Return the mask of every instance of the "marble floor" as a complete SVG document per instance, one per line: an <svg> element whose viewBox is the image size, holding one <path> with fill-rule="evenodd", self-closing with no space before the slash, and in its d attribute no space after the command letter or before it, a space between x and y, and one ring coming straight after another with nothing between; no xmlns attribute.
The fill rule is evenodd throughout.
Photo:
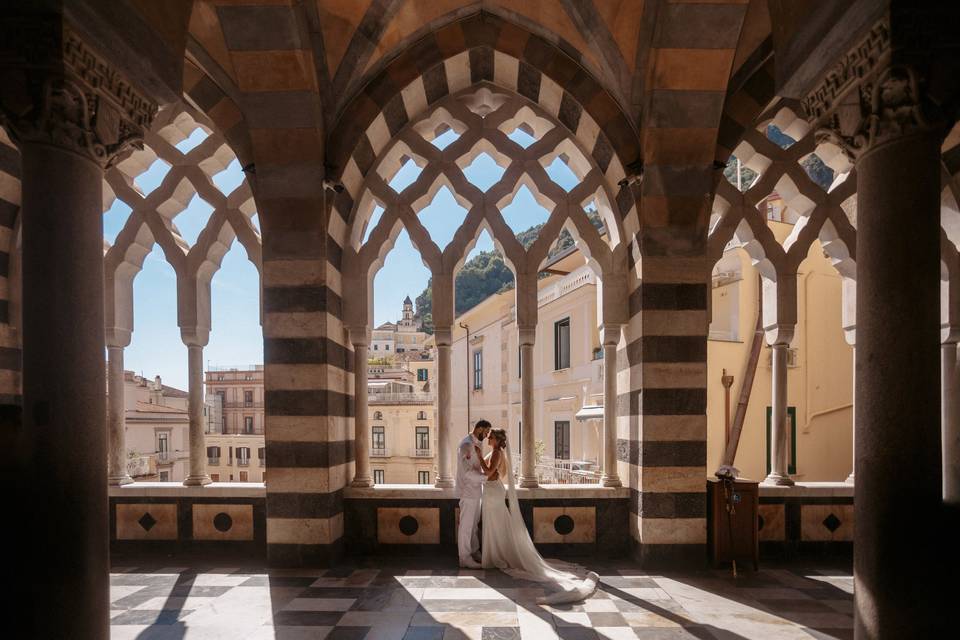
<svg viewBox="0 0 960 640"><path fill-rule="evenodd" d="M111 639L280 640L309 639L348 640L491 640L610 639L756 638L767 639L852 638L852 578L849 568L810 568L787 566L742 573L735 579L729 570L682 573L646 573L627 561L589 565L602 576L596 595L581 604L554 607L536 604L536 597L543 593L536 583L519 582L497 571L463 570L422 559L370 560L328 570L278 570L254 567L114 566L111 575Z"/></svg>

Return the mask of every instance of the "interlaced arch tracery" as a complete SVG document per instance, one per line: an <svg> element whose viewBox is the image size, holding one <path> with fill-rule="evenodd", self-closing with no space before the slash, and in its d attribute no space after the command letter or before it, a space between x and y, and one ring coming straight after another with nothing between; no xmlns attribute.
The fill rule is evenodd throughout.
<svg viewBox="0 0 960 640"><path fill-rule="evenodd" d="M518 292L525 287L520 282L535 278L562 228L573 236L598 274L615 282L626 270L626 230L616 210L616 194L587 149L558 120L527 99L485 82L444 98L406 126L384 146L363 181L351 213L344 258L345 276L355 282L357 295L347 298L347 313L350 325L367 325L370 301L367 295L373 278L404 228L434 276L434 287L450 283L482 231L486 229L518 279ZM441 249L418 218L418 214L445 186L468 214L450 242ZM500 213L525 186L549 215L535 242L526 251ZM504 171L501 177L485 191L469 182L463 170L485 153ZM571 170L579 181L569 192L552 180L545 169L559 157ZM422 170L415 180L397 193L389 184L405 162L415 162ZM593 225L583 208L593 203L607 231L603 237ZM431 142L451 128L459 137L441 150ZM524 148L508 136L519 128L536 140ZM383 213L373 230L367 229L375 208L382 207ZM452 322L442 311L434 311L434 322ZM452 301L452 291L446 295L434 292L434 299Z"/></svg>

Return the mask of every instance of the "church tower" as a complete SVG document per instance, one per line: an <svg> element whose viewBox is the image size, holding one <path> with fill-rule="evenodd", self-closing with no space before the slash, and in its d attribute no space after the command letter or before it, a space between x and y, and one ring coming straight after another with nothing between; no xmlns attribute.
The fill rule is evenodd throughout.
<svg viewBox="0 0 960 640"><path fill-rule="evenodd" d="M399 323L399 331L412 331L416 329L414 314L413 303L408 294L403 302L402 318Z"/></svg>

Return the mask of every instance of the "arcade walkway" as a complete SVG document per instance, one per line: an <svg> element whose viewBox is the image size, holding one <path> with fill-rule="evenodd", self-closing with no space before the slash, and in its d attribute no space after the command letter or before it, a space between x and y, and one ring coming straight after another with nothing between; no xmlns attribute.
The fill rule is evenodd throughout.
<svg viewBox="0 0 960 640"><path fill-rule="evenodd" d="M794 566L743 573L735 580L729 571L646 573L627 561L590 566L601 574L601 588L585 603L554 608L534 602L542 592L535 583L518 582L497 571L461 570L433 559L400 559L385 567L381 561L326 570L295 569L271 570L260 567L113 567L111 575L111 638L115 640L218 639L243 640L344 639L369 640L477 640L552 639L599 640L709 638L723 639L760 638L768 639L853 638L852 576L849 567L813 568Z"/></svg>

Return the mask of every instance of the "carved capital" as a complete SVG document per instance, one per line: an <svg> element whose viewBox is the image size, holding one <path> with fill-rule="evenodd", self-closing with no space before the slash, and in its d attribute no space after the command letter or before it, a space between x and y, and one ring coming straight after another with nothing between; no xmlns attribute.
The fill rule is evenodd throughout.
<svg viewBox="0 0 960 640"><path fill-rule="evenodd" d="M0 106L0 117L14 140L19 143L28 142L55 145L86 156L104 168L111 166L131 147L142 148L143 133L151 126L158 105L139 92L105 59L93 51L57 16L32 16L11 19L0 32L4 44L0 53L0 69L15 85Z"/></svg>
<svg viewBox="0 0 960 640"><path fill-rule="evenodd" d="M871 29L866 36L833 67L803 101L804 110L816 129L816 143L828 142L840 147L854 163L867 150L900 137L933 131L942 125L943 120L938 111L925 96L924 79L915 66L892 63L889 17L885 15Z"/></svg>

